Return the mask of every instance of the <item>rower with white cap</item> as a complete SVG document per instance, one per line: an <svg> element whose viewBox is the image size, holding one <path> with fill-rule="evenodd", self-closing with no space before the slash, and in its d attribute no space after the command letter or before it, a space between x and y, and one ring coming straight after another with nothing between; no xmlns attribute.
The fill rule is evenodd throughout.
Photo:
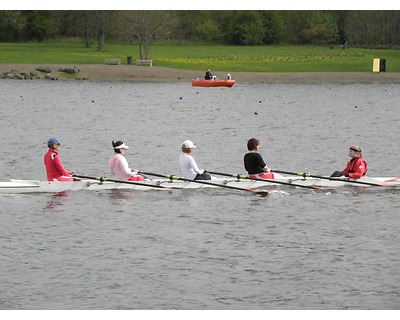
<svg viewBox="0 0 400 320"><path fill-rule="evenodd" d="M110 165L111 173L117 176L120 180L136 181L140 181L145 179L142 175L138 175L138 170L132 170L129 165L124 155L125 150L129 149L129 146L125 145L125 143L119 140L120 141L112 141L112 145L114 149L114 154L111 158L109 163Z"/></svg>
<svg viewBox="0 0 400 320"><path fill-rule="evenodd" d="M189 140L184 140L181 148L182 152L179 158L179 163L181 174L185 179L198 180L211 180L211 176L203 169L199 169L193 156L192 155L192 150L197 147L193 143L193 142Z"/></svg>

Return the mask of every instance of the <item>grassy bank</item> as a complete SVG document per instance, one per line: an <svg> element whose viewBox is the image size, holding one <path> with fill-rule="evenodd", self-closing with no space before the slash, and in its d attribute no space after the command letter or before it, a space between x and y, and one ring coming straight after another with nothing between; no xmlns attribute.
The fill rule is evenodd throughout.
<svg viewBox="0 0 400 320"><path fill-rule="evenodd" d="M386 59L386 72L400 72L400 50L390 49L363 49L353 48L343 49L338 46L333 47L323 46L231 46L215 45L211 46L201 45L156 45L151 46L151 57L154 66L192 70L204 70L208 68L214 70L230 72L371 72L374 57ZM0 64L103 64L105 58L120 58L123 65L127 63L127 57L132 56L133 64L138 57L138 47L134 45L107 44L104 52L98 52L95 45L89 49L78 43L53 42L49 43L0 43Z"/></svg>

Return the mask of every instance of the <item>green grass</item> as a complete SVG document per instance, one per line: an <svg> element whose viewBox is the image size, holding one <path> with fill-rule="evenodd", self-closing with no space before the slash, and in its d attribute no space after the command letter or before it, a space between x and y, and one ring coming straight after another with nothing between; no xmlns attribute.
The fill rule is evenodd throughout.
<svg viewBox="0 0 400 320"><path fill-rule="evenodd" d="M151 48L151 57L154 66L203 71L208 68L216 71L235 72L368 72L372 71L373 58L386 58L386 72L400 72L400 49L368 49L354 48L342 49L338 46L331 48L327 46L242 46L171 44L153 44ZM34 64L103 64L105 58L120 58L123 64L127 64L127 56L133 55L133 63L138 57L138 45L118 44L106 44L105 51L99 52L94 44L91 48L86 48L81 43L63 42L31 43L0 43L0 63L5 64L11 63Z"/></svg>

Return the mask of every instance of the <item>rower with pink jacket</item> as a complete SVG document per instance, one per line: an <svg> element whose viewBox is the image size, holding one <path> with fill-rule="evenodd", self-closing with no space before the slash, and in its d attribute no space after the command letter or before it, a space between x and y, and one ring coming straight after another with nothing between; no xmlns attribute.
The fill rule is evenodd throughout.
<svg viewBox="0 0 400 320"><path fill-rule="evenodd" d="M114 149L114 154L111 158L109 162L110 168L112 174L117 176L120 180L135 181L140 181L145 179L142 175L138 175L138 170L132 170L129 166L128 162L124 156L125 152L129 147L120 140L116 142L112 141L112 145Z"/></svg>

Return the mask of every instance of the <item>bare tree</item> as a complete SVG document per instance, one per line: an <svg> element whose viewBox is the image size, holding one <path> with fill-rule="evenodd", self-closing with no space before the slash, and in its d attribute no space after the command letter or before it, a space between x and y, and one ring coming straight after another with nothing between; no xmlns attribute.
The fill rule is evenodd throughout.
<svg viewBox="0 0 400 320"><path fill-rule="evenodd" d="M176 24L175 12L169 11L140 10L142 11L123 11L122 15L125 21L124 25L126 26L129 37L137 40L139 47L139 55L140 59L150 59L150 47L153 40L164 39L170 37Z"/></svg>

